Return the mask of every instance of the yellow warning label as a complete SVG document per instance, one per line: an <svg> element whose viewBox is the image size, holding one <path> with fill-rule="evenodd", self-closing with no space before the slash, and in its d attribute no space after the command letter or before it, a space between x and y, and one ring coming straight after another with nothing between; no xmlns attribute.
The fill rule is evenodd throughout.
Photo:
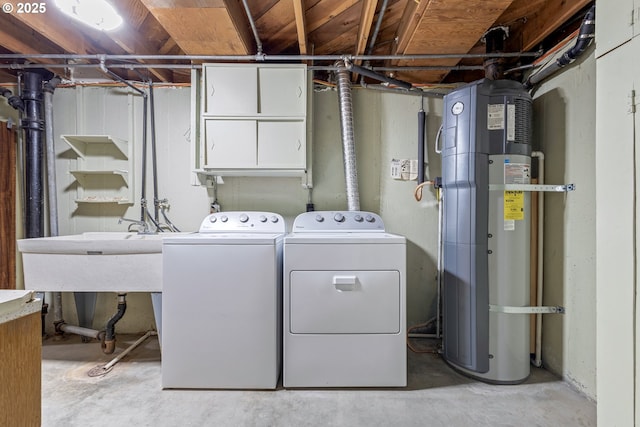
<svg viewBox="0 0 640 427"><path fill-rule="evenodd" d="M504 220L524 220L524 191L504 191Z"/></svg>

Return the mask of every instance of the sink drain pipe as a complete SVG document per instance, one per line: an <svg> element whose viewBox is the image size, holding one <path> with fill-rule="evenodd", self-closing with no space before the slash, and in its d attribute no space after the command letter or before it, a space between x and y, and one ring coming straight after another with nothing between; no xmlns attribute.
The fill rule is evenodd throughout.
<svg viewBox="0 0 640 427"><path fill-rule="evenodd" d="M349 211L356 211L360 210L360 206L357 175L353 121L353 112L350 73L345 62L338 61L335 64L337 68L336 74L337 82L337 88L339 100L340 120L342 138L343 154L347 202Z"/></svg>
<svg viewBox="0 0 640 427"><path fill-rule="evenodd" d="M103 353L108 354L112 354L115 349L115 325L124 315L126 311L126 293L122 294L118 294L118 302L117 311L107 323L105 333L104 340L102 344Z"/></svg>

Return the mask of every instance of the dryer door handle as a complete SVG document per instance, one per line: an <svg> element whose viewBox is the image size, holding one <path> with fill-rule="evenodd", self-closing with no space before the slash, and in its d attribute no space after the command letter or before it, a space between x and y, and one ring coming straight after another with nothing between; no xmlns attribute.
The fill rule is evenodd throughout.
<svg viewBox="0 0 640 427"><path fill-rule="evenodd" d="M341 292L344 291L354 291L357 283L357 276L353 275L345 276L333 276L333 284L337 290Z"/></svg>

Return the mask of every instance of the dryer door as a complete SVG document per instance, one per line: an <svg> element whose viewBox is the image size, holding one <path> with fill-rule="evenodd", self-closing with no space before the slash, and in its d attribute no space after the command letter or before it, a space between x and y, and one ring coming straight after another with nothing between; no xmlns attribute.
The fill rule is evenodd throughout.
<svg viewBox="0 0 640 427"><path fill-rule="evenodd" d="M290 271L290 325L290 332L294 334L396 334L400 332L401 312L401 299L400 273L396 271Z"/></svg>

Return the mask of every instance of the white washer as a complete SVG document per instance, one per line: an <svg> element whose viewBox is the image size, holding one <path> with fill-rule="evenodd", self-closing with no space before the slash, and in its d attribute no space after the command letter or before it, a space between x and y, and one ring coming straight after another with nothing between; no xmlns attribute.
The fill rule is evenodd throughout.
<svg viewBox="0 0 640 427"><path fill-rule="evenodd" d="M285 237L284 252L284 326L283 385L287 387L371 387L406 386L406 241L404 237L386 233L382 219L377 215L369 212L350 211L346 212L310 212L299 215L295 220L291 234Z"/></svg>
<svg viewBox="0 0 640 427"><path fill-rule="evenodd" d="M281 362L282 241L286 228L282 215L263 212L223 212L209 215L204 220L198 233L163 238L162 355L162 388L175 388L274 389L278 384Z"/></svg>

